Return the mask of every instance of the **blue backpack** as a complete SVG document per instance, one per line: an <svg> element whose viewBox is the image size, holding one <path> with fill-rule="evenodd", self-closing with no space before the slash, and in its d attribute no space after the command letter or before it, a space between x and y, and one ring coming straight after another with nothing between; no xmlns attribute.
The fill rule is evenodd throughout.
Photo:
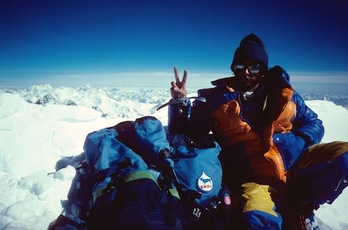
<svg viewBox="0 0 348 230"><path fill-rule="evenodd" d="M222 228L227 214L217 206L227 206L224 202L225 196L229 195L227 189L222 187L222 167L218 157L221 150L220 146L214 141L212 146L200 148L191 145L191 141L185 134L167 135L165 130L160 121L154 117L147 116L135 120L135 122L126 122L121 128L116 126L119 134L117 138L122 141L125 145L129 146L144 159L151 168L161 172L158 180L160 184L173 182L174 187L178 191L184 214L184 224L185 228L198 228L217 229ZM207 224L207 220L212 223Z"/></svg>
<svg viewBox="0 0 348 230"><path fill-rule="evenodd" d="M93 206L89 220L89 228L98 229L177 229L181 229L180 214L180 208L178 202L178 198L172 195L168 189L159 187L155 178L156 175L151 171L141 156L125 145L121 141L117 139L118 133L115 128L107 128L90 134L87 136L84 147L86 155L86 159L87 163L92 170L92 179L94 184L92 188ZM124 127L124 122L116 128Z"/></svg>
<svg viewBox="0 0 348 230"><path fill-rule="evenodd" d="M222 171L218 156L220 148L217 143L210 148L191 148L189 139L184 135L167 136L164 128L159 120L153 117L148 116L131 121L122 122L113 127L105 128L87 135L84 146L85 164L84 170L79 169L69 193L69 208L74 207L78 210L74 214L66 215L69 219L77 219L82 223L78 229L179 229L222 229L225 215L220 207L224 197L227 193L221 186ZM60 223L54 223L50 229L55 229ZM68 219L62 216L58 219Z"/></svg>

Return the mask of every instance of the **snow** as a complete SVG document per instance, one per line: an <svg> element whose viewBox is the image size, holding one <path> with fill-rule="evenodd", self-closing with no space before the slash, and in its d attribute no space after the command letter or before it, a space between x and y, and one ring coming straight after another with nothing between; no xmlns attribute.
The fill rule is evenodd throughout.
<svg viewBox="0 0 348 230"><path fill-rule="evenodd" d="M62 158L81 154L85 137L90 132L114 125L125 120L133 120L138 117L148 115L156 116L165 125L167 121L167 108L164 108L151 115L151 108L168 100L170 90L126 88L107 90L88 86L75 88L64 87L54 88L48 85L41 85L26 89L10 91L0 91L0 229L47 229L49 224L62 212L61 201L66 199L75 171L72 166L68 166L56 172L55 168L58 161ZM323 121L326 131L323 142L327 142L337 140L348 141L348 110L329 101L313 100L306 103L316 112ZM348 217L346 205L348 201L348 189L331 205L325 204L317 212L317 217L322 229L348 229ZM44 104L34 104L40 99L47 95L52 95ZM68 105L73 102L74 106Z"/></svg>

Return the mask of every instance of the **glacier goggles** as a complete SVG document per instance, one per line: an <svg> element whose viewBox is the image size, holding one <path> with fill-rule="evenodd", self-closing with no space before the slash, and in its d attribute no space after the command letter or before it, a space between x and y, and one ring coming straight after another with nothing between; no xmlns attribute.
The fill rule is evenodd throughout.
<svg viewBox="0 0 348 230"><path fill-rule="evenodd" d="M255 75L259 74L261 70L261 65L259 64L235 64L232 69L234 73L238 73L242 71L245 71L246 68L250 74Z"/></svg>

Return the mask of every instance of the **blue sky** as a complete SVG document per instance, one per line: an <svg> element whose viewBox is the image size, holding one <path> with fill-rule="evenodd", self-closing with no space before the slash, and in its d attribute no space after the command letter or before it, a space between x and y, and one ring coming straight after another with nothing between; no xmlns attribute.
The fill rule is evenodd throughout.
<svg viewBox="0 0 348 230"><path fill-rule="evenodd" d="M64 79L75 80L74 76L103 73L111 75L117 73L171 72L174 66L193 72L217 72L230 73L229 66L235 49L243 37L250 33L255 33L264 41L270 57L270 66L280 65L289 71L304 72L348 72L348 3L342 0L321 1L307 0L278 1L238 0L221 1L203 0L137 0L106 1L100 0L52 0L48 1L18 0L0 0L0 85L13 84L23 82L27 84L36 83L35 79L43 79L48 83Z"/></svg>

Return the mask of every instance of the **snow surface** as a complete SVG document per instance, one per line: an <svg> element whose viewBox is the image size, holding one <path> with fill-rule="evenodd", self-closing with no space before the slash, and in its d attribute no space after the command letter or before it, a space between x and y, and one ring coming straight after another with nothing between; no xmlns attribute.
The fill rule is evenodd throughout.
<svg viewBox="0 0 348 230"><path fill-rule="evenodd" d="M165 126L167 122L167 107L152 114L151 109L158 104L167 101L169 97L169 91L161 89L140 89L134 88L105 90L88 86L75 88L64 87L54 88L48 85L42 85L16 91L0 91L0 229L47 229L49 223L55 219L62 211L61 200L65 200L75 173L74 167L68 166L56 172L55 167L57 162L64 157L76 156L82 153L84 140L88 133L105 127L114 125L121 121L134 119L141 116L150 115L156 116ZM327 142L337 140L348 141L348 110L329 101L314 100L306 102L319 116L323 120L326 130L323 142ZM331 205L325 204L316 212L321 229L348 229L347 207L348 199L348 189L346 189L340 197Z"/></svg>

